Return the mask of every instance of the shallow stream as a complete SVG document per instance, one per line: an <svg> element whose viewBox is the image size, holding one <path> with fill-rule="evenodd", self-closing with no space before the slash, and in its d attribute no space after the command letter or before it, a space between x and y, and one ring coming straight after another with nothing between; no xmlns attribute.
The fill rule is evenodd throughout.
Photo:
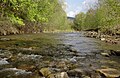
<svg viewBox="0 0 120 78"><path fill-rule="evenodd" d="M61 72L67 72L69 77L72 78L82 78L82 76L80 76L77 74L73 72L70 72L75 69L85 72L82 74L85 75L86 75L92 78L95 78L91 75L96 69L105 68L114 68L118 70L120 70L120 56L103 56L102 53L106 53L112 50L120 50L120 45L117 45L107 44L97 39L85 37L81 31L81 33L77 32L73 33L50 33L32 34L16 35L4 36L0 36L0 78L42 78L42 75L40 75L39 70L43 68L50 68L52 73Z"/></svg>

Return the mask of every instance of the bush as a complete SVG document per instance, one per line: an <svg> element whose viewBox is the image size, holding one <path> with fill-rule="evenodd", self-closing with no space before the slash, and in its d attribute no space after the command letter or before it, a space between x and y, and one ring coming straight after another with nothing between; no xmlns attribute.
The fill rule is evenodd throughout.
<svg viewBox="0 0 120 78"><path fill-rule="evenodd" d="M0 35L15 34L19 33L16 27L14 27L12 23L8 20L7 19L4 19L0 20Z"/></svg>

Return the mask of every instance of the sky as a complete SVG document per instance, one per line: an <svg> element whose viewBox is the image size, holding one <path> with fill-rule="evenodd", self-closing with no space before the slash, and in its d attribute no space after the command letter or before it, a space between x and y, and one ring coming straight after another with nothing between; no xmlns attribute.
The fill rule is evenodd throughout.
<svg viewBox="0 0 120 78"><path fill-rule="evenodd" d="M65 0L64 4L66 5L65 12L66 10L67 16L72 17L76 17L74 16L80 12L85 12L96 3L97 3L98 0Z"/></svg>

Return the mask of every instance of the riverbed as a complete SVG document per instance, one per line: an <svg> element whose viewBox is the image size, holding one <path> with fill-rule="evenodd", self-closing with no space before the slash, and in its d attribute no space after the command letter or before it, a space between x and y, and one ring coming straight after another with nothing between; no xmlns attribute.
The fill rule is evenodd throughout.
<svg viewBox="0 0 120 78"><path fill-rule="evenodd" d="M70 33L50 33L30 34L13 35L5 36L0 36L0 78L47 78L55 78L50 75L58 75L58 73L62 73L63 72L67 73L68 77L73 78L83 78L87 77L92 78L98 78L101 76L95 71L98 69L108 68L112 68L117 70L120 71L120 56L108 55L104 53L108 53L112 50L120 50L120 45L113 45L104 43L97 39L85 37L83 33L81 32L72 32ZM47 71L47 75L44 73L42 72L46 70Z"/></svg>

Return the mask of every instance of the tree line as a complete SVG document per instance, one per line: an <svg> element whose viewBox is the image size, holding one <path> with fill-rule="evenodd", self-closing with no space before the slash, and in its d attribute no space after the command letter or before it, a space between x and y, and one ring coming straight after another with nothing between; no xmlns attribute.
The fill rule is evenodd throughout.
<svg viewBox="0 0 120 78"><path fill-rule="evenodd" d="M4 35L12 33L21 33L19 32L24 33L39 32L43 32L45 30L51 31L52 29L52 31L56 29L63 30L68 29L66 28L67 26L67 18L66 14L62 8L63 3L61 2L63 1L55 0L0 0L0 34L4 34Z"/></svg>
<svg viewBox="0 0 120 78"><path fill-rule="evenodd" d="M120 0L98 0L98 4L97 2L94 8L90 8L87 12L88 13L84 13L82 12L76 15L75 18L73 28L76 30L88 30L99 31L104 34L108 34L113 35L120 34Z"/></svg>

